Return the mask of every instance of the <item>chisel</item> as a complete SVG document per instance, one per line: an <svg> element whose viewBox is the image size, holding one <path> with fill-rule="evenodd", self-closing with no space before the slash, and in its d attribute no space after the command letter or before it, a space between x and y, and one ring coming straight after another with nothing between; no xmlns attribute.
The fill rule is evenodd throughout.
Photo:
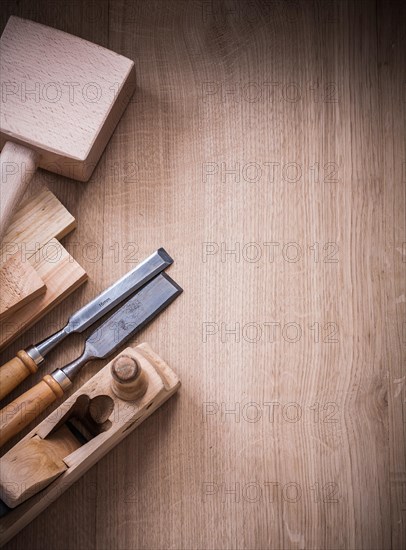
<svg viewBox="0 0 406 550"><path fill-rule="evenodd" d="M94 359L104 359L110 355L142 328L176 298L183 290L167 275L162 272L140 290L122 306L87 338L83 353L76 359L67 365L45 376L39 383L19 397L0 411L0 446L7 442L10 438L17 434L52 403L63 396L64 392L72 386L72 381L85 364Z"/></svg>
<svg viewBox="0 0 406 550"><path fill-rule="evenodd" d="M46 354L50 351L70 334L82 332L132 294L159 273L172 264L173 260L164 249L160 248L145 260L117 281L70 317L65 327L41 342L18 352L15 357L0 367L0 400L6 396L26 378L37 371Z"/></svg>

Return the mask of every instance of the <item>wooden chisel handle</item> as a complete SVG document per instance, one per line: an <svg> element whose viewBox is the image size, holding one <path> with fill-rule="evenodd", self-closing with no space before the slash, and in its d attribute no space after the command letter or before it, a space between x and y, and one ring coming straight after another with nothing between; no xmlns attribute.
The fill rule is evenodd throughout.
<svg viewBox="0 0 406 550"><path fill-rule="evenodd" d="M15 357L0 367L0 400L6 396L31 374L33 374L38 371L38 366L32 358L28 355L26 351L22 350L17 353Z"/></svg>
<svg viewBox="0 0 406 550"><path fill-rule="evenodd" d="M46 375L39 383L16 399L0 411L0 447L6 443L9 439L18 434L21 430L27 426L38 416L52 403L57 399L62 397L64 392L60 385L50 375Z"/></svg>

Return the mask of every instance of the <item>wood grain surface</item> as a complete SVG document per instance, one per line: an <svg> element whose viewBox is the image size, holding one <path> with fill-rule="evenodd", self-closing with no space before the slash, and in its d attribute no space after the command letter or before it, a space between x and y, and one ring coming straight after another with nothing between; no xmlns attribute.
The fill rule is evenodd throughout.
<svg viewBox="0 0 406 550"><path fill-rule="evenodd" d="M0 350L12 342L22 333L29 335L29 329L49 311L71 294L88 279L87 273L56 239L51 239L41 250L40 254L31 256L28 260L43 281L46 287L45 293L22 307L14 315L0 323ZM52 333L52 326L45 322L44 326L48 329L48 334ZM33 339L29 345L37 342L35 330L32 334Z"/></svg>
<svg viewBox="0 0 406 550"><path fill-rule="evenodd" d="M3 241L0 246L0 269L8 261L11 255L18 254L23 262L35 256L42 247L52 239L61 239L74 229L77 225L74 217L58 199L48 189L44 188L37 191L35 195L23 201L13 218Z"/></svg>
<svg viewBox="0 0 406 550"><path fill-rule="evenodd" d="M399 1L237 0L141 0L37 1L3 2L1 24L11 13L63 29L135 60L137 89L88 185L40 171L31 185L32 194L45 182L77 219L78 228L63 244L89 274L89 282L1 354L2 363L12 357L16 351L62 326L69 314L161 245L176 259L169 272L184 289L184 294L131 344L146 339L182 379L180 392L99 463L8 544L7 548L98 549L400 549L406 547L405 358L406 339L405 110L405 4ZM82 339L75 336L50 355L46 365L20 391L79 353ZM90 365L75 382L75 390L105 363Z"/></svg>
<svg viewBox="0 0 406 550"><path fill-rule="evenodd" d="M48 189L44 189L35 196L23 202L13 217L4 239L0 246L0 333L2 330L3 320L39 295L44 293L46 289L45 285L29 261L35 256L38 264L38 256L42 247L54 238L61 238L76 227L76 220Z"/></svg>
<svg viewBox="0 0 406 550"><path fill-rule="evenodd" d="M0 269L0 289L1 293L0 300L0 321L2 321L15 312L25 304L32 300L36 297L45 292L46 288L43 281L29 262L22 262L20 254L16 253L8 259L8 260Z"/></svg>

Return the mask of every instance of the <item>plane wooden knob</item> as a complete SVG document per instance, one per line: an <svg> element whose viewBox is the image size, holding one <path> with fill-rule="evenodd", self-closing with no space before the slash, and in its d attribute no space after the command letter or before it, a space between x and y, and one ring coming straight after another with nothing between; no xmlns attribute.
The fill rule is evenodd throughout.
<svg viewBox="0 0 406 550"><path fill-rule="evenodd" d="M111 387L114 393L121 399L127 401L132 401L138 399L144 395L148 386L148 377L137 361L133 357L127 356L119 356L113 363L111 369L112 380L111 383Z"/></svg>

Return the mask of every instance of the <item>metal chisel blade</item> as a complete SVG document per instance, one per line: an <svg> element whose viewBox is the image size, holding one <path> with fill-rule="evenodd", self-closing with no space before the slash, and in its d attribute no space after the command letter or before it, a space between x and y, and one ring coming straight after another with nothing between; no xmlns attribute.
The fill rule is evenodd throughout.
<svg viewBox="0 0 406 550"><path fill-rule="evenodd" d="M82 332L95 322L136 291L167 267L173 263L173 259L169 255L162 247L146 259L87 304L72 315L69 319L65 332Z"/></svg>
<svg viewBox="0 0 406 550"><path fill-rule="evenodd" d="M123 305L106 321L87 338L83 354L79 359L60 369L71 381L82 366L89 360L106 358L113 353L125 342L141 329L173 301L182 291L181 287L165 273L161 273L148 283L134 296Z"/></svg>

